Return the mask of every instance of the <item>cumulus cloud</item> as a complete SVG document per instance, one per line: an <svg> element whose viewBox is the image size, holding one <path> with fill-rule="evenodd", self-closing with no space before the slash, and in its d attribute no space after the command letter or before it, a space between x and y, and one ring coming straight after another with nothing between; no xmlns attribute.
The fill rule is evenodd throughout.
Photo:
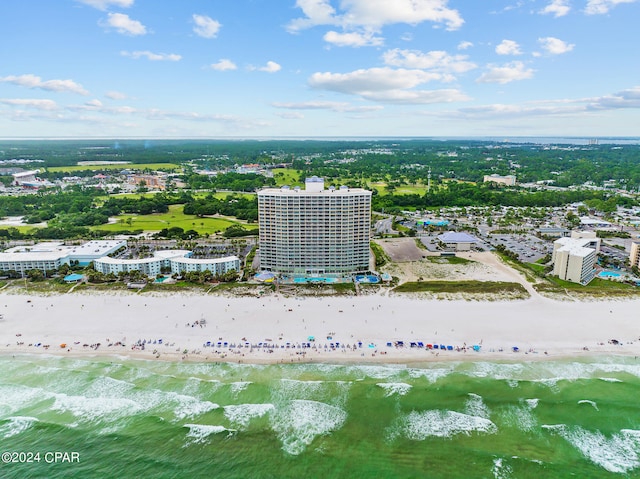
<svg viewBox="0 0 640 479"><path fill-rule="evenodd" d="M195 25L193 31L199 36L205 38L215 38L217 35L222 25L218 21L211 18L205 15L193 14L192 18Z"/></svg>
<svg viewBox="0 0 640 479"><path fill-rule="evenodd" d="M373 32L367 32L361 33L355 32L341 33L333 31L328 31L323 38L327 43L342 47L347 46L352 47L375 46L379 46L383 44L385 40L381 37L375 36Z"/></svg>
<svg viewBox="0 0 640 479"><path fill-rule="evenodd" d="M123 100L127 98L127 95L123 93L116 91L109 91L104 95L108 98L114 100Z"/></svg>
<svg viewBox="0 0 640 479"><path fill-rule="evenodd" d="M518 43L514 41L505 39L500 44L495 47L495 52L500 55L521 55L522 52Z"/></svg>
<svg viewBox="0 0 640 479"><path fill-rule="evenodd" d="M459 43L457 47L458 50L465 50L469 48L474 46L474 44L472 42L468 41L463 41Z"/></svg>
<svg viewBox="0 0 640 479"><path fill-rule="evenodd" d="M356 106L346 102L316 101L307 101L309 102L287 103L277 103L279 102L271 103L273 107L292 110L328 110L336 112L356 112L360 113L382 110L384 107L378 105Z"/></svg>
<svg viewBox="0 0 640 479"><path fill-rule="evenodd" d="M109 13L106 21L101 21L99 24L105 28L113 28L119 33L132 36L145 35L147 32L146 27L139 21L131 19L128 15L120 13Z"/></svg>
<svg viewBox="0 0 640 479"><path fill-rule="evenodd" d="M552 55L556 55L566 53L573 50L575 44L569 44L559 39L552 37L546 37L542 38L539 38L538 41L545 52Z"/></svg>
<svg viewBox="0 0 640 479"><path fill-rule="evenodd" d="M53 100L45 99L0 99L0 103L16 107L25 107L40 110L50 111L58 109L58 105Z"/></svg>
<svg viewBox="0 0 640 479"><path fill-rule="evenodd" d="M107 10L111 6L122 8L126 8L130 7L134 4L134 0L76 0L77 2L85 4L93 7L103 11Z"/></svg>
<svg viewBox="0 0 640 479"><path fill-rule="evenodd" d="M451 89L443 90L411 90L414 88L425 83L436 80L447 80L451 77L435 72L427 72L415 69L394 69L386 67L382 68L361 69L348 73L314 73L308 80L310 86L314 88L359 96L367 100L382 102L415 104L420 103L431 103L467 100L467 96L456 90Z"/></svg>
<svg viewBox="0 0 640 479"><path fill-rule="evenodd" d="M613 8L619 4L630 3L634 3L638 0L588 0L585 9L585 13L590 15L597 14L606 14Z"/></svg>
<svg viewBox="0 0 640 479"><path fill-rule="evenodd" d="M249 66L248 69L250 70L254 70L261 71L269 73L273 73L277 72L281 70L281 65L273 61L268 61L265 66L261 67Z"/></svg>
<svg viewBox="0 0 640 479"><path fill-rule="evenodd" d="M301 113L296 111L288 111L286 112L280 112L276 113L277 116L284 119L291 120L296 120L305 119L304 114Z"/></svg>
<svg viewBox="0 0 640 479"><path fill-rule="evenodd" d="M4 77L0 77L0 82L9 83L28 88L35 89L40 89L48 91L61 92L69 92L84 95L88 95L88 91L84 89L81 85L71 80L61 80L57 79L44 81L38 76L30 74L16 76L12 75Z"/></svg>
<svg viewBox="0 0 640 479"><path fill-rule="evenodd" d="M476 80L479 83L497 83L504 84L519 80L529 79L533 77L534 70L530 69L526 69L524 63L518 61L499 66L489 65L489 69Z"/></svg>
<svg viewBox="0 0 640 479"><path fill-rule="evenodd" d="M181 60L182 56L177 54L154 53L149 51L135 51L131 52L125 51L120 51L121 55L127 57L134 59L146 58L151 61L177 61Z"/></svg>
<svg viewBox="0 0 640 479"><path fill-rule="evenodd" d="M568 0L552 0L545 8L540 11L541 14L553 14L557 18L568 14L571 9L568 3Z"/></svg>
<svg viewBox="0 0 640 479"><path fill-rule="evenodd" d="M436 51L424 52L417 50L392 49L383 54L383 59L386 65L415 69L427 69L444 72L462 73L477 68L477 65L469 61L467 55L450 55L444 51Z"/></svg>
<svg viewBox="0 0 640 479"><path fill-rule="evenodd" d="M228 59L220 59L218 62L210 65L211 68L218 71L226 71L235 70L237 69L237 65L235 63Z"/></svg>
<svg viewBox="0 0 640 479"><path fill-rule="evenodd" d="M294 19L287 27L289 31L293 32L319 25L334 25L348 28L361 27L373 29L380 29L385 25L401 23L415 25L428 21L438 24L444 24L448 30L455 30L461 27L464 21L457 10L448 8L448 0L345 0L340 3L340 13L331 5L330 0L296 0L296 6L301 9L305 16L301 18Z"/></svg>

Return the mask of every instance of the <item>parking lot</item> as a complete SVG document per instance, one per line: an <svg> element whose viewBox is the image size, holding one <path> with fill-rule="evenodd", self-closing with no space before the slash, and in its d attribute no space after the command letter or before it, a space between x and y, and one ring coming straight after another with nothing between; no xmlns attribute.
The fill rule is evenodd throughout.
<svg viewBox="0 0 640 479"><path fill-rule="evenodd" d="M526 234L522 235L516 234L492 234L489 238L494 247L500 244L504 246L507 250L511 251L517 254L520 261L527 262L535 262L539 259L553 252L553 243L541 239L535 236Z"/></svg>

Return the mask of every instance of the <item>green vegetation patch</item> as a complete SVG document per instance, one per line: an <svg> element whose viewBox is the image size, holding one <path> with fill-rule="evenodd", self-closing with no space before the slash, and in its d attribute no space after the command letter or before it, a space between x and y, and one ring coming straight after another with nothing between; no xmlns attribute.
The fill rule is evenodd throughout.
<svg viewBox="0 0 640 479"><path fill-rule="evenodd" d="M151 170L178 171L182 168L180 165L173 163L159 163L143 164L121 163L114 163L110 164L106 163L105 164L89 165L78 165L54 167L48 167L47 171L52 173L63 172L67 172L71 173L81 171L121 170L125 169L132 170Z"/></svg>
<svg viewBox="0 0 640 479"><path fill-rule="evenodd" d="M427 258L430 262L434 263L443 264L448 264L461 265L466 264L475 263L475 261L460 257L456 256L428 256Z"/></svg>
<svg viewBox="0 0 640 479"><path fill-rule="evenodd" d="M394 292L403 293L429 292L432 293L453 293L476 294L516 294L520 296L528 296L527 292L521 284L512 282L474 281L423 281L421 282L409 282L401 284L393 289Z"/></svg>
<svg viewBox="0 0 640 479"><path fill-rule="evenodd" d="M301 180L299 171L295 169L285 168L276 168L272 170L273 172L273 177L275 180L277 186L290 185L290 186L297 185L301 185Z"/></svg>
<svg viewBox="0 0 640 479"><path fill-rule="evenodd" d="M379 268L391 260L389 258L386 254L381 246L376 243L372 242L369 244L374 255L375 259L376 268Z"/></svg>
<svg viewBox="0 0 640 479"><path fill-rule="evenodd" d="M257 224L246 224L242 222L226 218L214 217L199 217L195 215L185 215L182 211L184 205L170 205L168 213L159 213L147 215L130 215L126 214L117 216L116 222L91 228L111 232L116 234L122 231L130 230L158 231L165 229L176 227L182 228L185 231L192 230L196 231L200 234L213 234L223 231L227 228L234 225L241 225L248 229L257 229Z"/></svg>

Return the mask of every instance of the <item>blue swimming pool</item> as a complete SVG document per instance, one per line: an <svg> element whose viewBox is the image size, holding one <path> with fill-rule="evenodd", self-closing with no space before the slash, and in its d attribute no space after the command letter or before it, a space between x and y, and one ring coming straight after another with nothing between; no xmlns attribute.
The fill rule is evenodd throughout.
<svg viewBox="0 0 640 479"><path fill-rule="evenodd" d="M379 282L380 280L377 276L373 275L356 275L355 277L355 281L361 283L372 283L374 284Z"/></svg>
<svg viewBox="0 0 640 479"><path fill-rule="evenodd" d="M297 277L293 279L293 282L297 284L314 283L320 283L325 284L330 283L334 283L338 282L338 278L326 277Z"/></svg>
<svg viewBox="0 0 640 479"><path fill-rule="evenodd" d="M621 274L619 273L614 272L610 271L601 271L598 275L598 277L605 278L616 278L621 276Z"/></svg>

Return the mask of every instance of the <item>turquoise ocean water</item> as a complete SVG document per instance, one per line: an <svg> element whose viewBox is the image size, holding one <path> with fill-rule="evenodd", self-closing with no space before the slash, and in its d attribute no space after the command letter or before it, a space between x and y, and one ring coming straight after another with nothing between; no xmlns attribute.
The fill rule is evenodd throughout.
<svg viewBox="0 0 640 479"><path fill-rule="evenodd" d="M37 356L0 357L0 442L3 462L0 466L0 478L324 478L587 478L640 477L640 362L632 358L598 358L585 362L565 361L525 363L431 363L418 366L360 365L251 365L179 363L109 359L79 359Z"/></svg>

